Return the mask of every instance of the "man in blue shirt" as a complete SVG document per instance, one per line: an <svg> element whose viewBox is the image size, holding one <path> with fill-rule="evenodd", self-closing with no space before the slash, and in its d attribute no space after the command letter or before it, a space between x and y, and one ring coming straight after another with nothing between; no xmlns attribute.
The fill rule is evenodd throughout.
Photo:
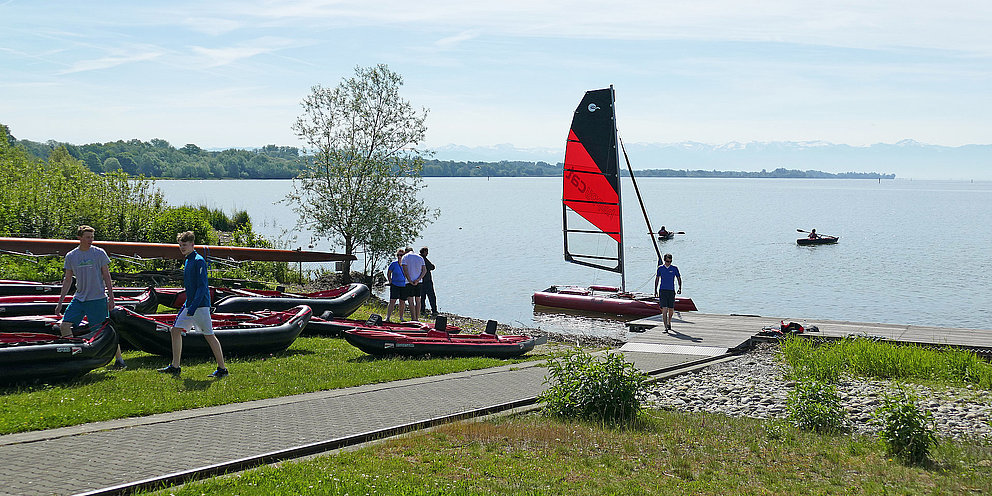
<svg viewBox="0 0 992 496"><path fill-rule="evenodd" d="M680 273L677 267L672 264L673 256L669 253L664 255L664 263L658 266L655 282L655 295L658 299L662 314L666 332L672 330L671 321L674 309L676 294L681 294L682 284ZM675 289L675 281L678 280L678 290Z"/></svg>
<svg viewBox="0 0 992 496"><path fill-rule="evenodd" d="M174 326L170 329L172 345L172 361L168 367L158 369L159 372L179 375L181 371L180 365L183 335L194 327L203 335L211 349L218 366L210 377L221 378L229 374L224 361L221 345L213 331L210 310L211 302L207 274L206 260L194 250L195 234L190 230L176 236L181 253L186 256L184 264L184 284L186 299L178 315Z"/></svg>

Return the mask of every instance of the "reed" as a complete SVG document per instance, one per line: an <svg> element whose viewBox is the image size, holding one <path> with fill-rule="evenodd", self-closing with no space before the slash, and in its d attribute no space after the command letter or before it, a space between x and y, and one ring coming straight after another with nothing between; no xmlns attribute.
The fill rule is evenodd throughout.
<svg viewBox="0 0 992 496"><path fill-rule="evenodd" d="M817 380L834 382L844 373L871 378L947 382L953 384L971 384L984 389L992 389L992 364L970 351L950 348L939 349L910 345L899 345L860 339L849 339L818 344L806 339L791 337L782 342L782 356L790 366L792 378L810 377Z"/></svg>

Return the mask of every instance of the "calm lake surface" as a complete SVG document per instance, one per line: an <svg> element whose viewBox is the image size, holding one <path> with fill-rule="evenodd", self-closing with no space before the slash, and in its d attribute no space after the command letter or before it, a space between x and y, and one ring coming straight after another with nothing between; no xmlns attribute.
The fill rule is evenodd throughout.
<svg viewBox="0 0 992 496"><path fill-rule="evenodd" d="M670 178L644 178L637 180L653 225L687 233L661 243L662 252L671 252L683 276L683 294L693 299L701 312L750 314L791 319L826 319L992 329L992 183L951 181ZM562 325L585 328L582 332L611 334L623 327L600 319L565 321L532 310L531 293L554 284L619 284L619 275L565 263L562 256L561 178L427 178L423 198L442 213L413 246L430 246L440 310L522 326L555 327ZM203 204L228 211L247 210L258 232L294 247L310 245L310 233L294 232L296 217L289 205L277 204L291 189L292 180L212 181L157 181L169 204ZM656 256L629 180L623 186L627 290L651 292ZM796 246L797 228L840 236L839 244L813 247ZM335 251L326 240L319 240L314 249Z"/></svg>

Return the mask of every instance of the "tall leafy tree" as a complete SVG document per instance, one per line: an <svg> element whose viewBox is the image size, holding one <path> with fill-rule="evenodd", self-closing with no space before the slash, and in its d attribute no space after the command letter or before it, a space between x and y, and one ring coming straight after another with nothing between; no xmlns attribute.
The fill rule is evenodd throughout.
<svg viewBox="0 0 992 496"><path fill-rule="evenodd" d="M366 275L389 253L398 246L412 242L438 214L416 196L424 186L420 175L423 164L423 151L417 148L425 138L427 109L417 110L398 93L404 81L400 75L381 64L374 67L356 67L354 76L343 79L334 89L317 85L301 103L303 110L292 128L305 144L304 167L287 199L299 216L299 225L343 247L345 253L354 254L359 247L364 248Z"/></svg>

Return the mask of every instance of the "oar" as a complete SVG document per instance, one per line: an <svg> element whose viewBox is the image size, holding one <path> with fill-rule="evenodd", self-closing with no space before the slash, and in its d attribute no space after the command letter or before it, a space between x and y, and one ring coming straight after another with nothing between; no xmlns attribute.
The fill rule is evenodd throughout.
<svg viewBox="0 0 992 496"><path fill-rule="evenodd" d="M821 237L831 238L835 238L838 236L829 235L818 233L816 234ZM808 233L810 232L800 229L796 228L797 232Z"/></svg>

